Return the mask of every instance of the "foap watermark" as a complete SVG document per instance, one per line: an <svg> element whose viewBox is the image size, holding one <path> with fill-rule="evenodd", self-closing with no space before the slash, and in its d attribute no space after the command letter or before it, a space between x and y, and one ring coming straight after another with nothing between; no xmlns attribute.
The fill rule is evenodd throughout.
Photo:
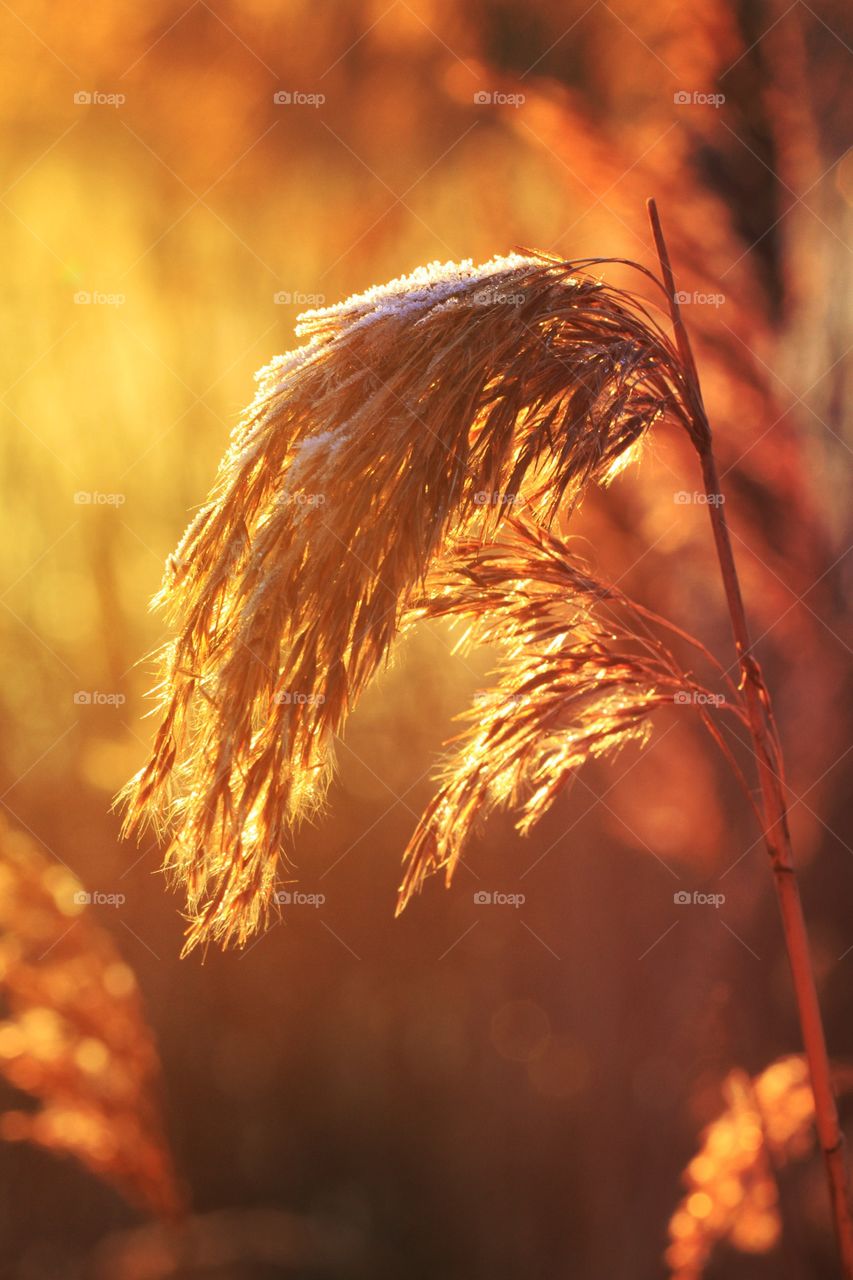
<svg viewBox="0 0 853 1280"><path fill-rule="evenodd" d="M476 890L473 894L474 905L481 906L486 905L509 906L517 909L526 903L526 896L522 893L508 893L500 891Z"/></svg>
<svg viewBox="0 0 853 1280"><path fill-rule="evenodd" d="M694 504L699 505L720 506L725 503L725 495L721 493L709 493L697 491L692 492L684 491L677 491L672 498L676 505L687 505Z"/></svg>
<svg viewBox="0 0 853 1280"><path fill-rule="evenodd" d="M472 305L481 307L501 305L517 307L523 305L526 299L526 294L520 290L506 291L494 286L494 288L485 288L478 290L472 294L470 300Z"/></svg>
<svg viewBox="0 0 853 1280"><path fill-rule="evenodd" d="M675 693L673 701L677 705L691 705L720 707L726 704L725 695L696 690L689 691L683 690Z"/></svg>
<svg viewBox="0 0 853 1280"><path fill-rule="evenodd" d="M325 295L317 293L309 293L298 291L289 291L281 290L274 293L273 298L274 305L295 305L303 307L321 307L325 305L326 299Z"/></svg>
<svg viewBox="0 0 853 1280"><path fill-rule="evenodd" d="M104 105L119 108L127 101L125 93L80 90L74 93L73 98L74 105Z"/></svg>
<svg viewBox="0 0 853 1280"><path fill-rule="evenodd" d="M119 293L107 293L98 291L80 290L74 293L73 300L75 305L109 306L116 307L124 305L126 301L126 295Z"/></svg>
<svg viewBox="0 0 853 1280"><path fill-rule="evenodd" d="M699 305L719 307L725 304L727 296L721 293L706 293L698 290L690 291L679 290L675 292L675 301L680 305Z"/></svg>
<svg viewBox="0 0 853 1280"><path fill-rule="evenodd" d="M478 506L495 506L511 508L523 502L522 495L515 493L508 493L500 491L476 491L473 497L474 504Z"/></svg>
<svg viewBox="0 0 853 1280"><path fill-rule="evenodd" d="M711 93L695 90L691 91L682 90L674 92L673 99L675 106L698 105L712 106L717 110L724 105L726 98L723 93Z"/></svg>
<svg viewBox="0 0 853 1280"><path fill-rule="evenodd" d="M293 505L301 507L317 507L325 505L327 500L326 494L321 492L313 493L302 490L282 494L280 500L283 505Z"/></svg>
<svg viewBox="0 0 853 1280"><path fill-rule="evenodd" d="M307 106L317 108L323 105L326 101L326 95L316 92L305 92L296 90L290 91L280 90L273 93L273 103L278 106Z"/></svg>
<svg viewBox="0 0 853 1280"><path fill-rule="evenodd" d="M107 692L96 690L78 690L73 695L73 704L78 705L109 706L118 707L122 706L128 701L125 694L118 692Z"/></svg>
<svg viewBox="0 0 853 1280"><path fill-rule="evenodd" d="M726 899L725 893L704 893L695 889L692 893L685 891L676 891L673 895L673 903L680 906L691 905L712 906L717 909L725 903Z"/></svg>
<svg viewBox="0 0 853 1280"><path fill-rule="evenodd" d="M509 106L517 109L523 105L527 97L522 93L509 93L498 90L482 91L474 92L473 99L474 105L486 105Z"/></svg>
<svg viewBox="0 0 853 1280"><path fill-rule="evenodd" d="M126 501L126 495L122 493L108 493L97 491L76 491L73 498L75 505L112 506L119 507L124 505Z"/></svg>
<svg viewBox="0 0 853 1280"><path fill-rule="evenodd" d="M527 698L520 694L505 694L498 690L482 690L475 693L472 700L472 705L482 710L501 708L521 707L526 704Z"/></svg>
<svg viewBox="0 0 853 1280"><path fill-rule="evenodd" d="M310 893L294 890L280 890L273 893L274 900L278 905L297 906L306 906L318 908L326 903L326 896L322 893Z"/></svg>
<svg viewBox="0 0 853 1280"><path fill-rule="evenodd" d="M125 904L127 900L126 895L119 893L107 893L100 891L90 891L81 890L74 893L74 904L81 906L93 905L119 908Z"/></svg>
<svg viewBox="0 0 853 1280"><path fill-rule="evenodd" d="M325 703L325 695L314 693L303 693L296 691L285 690L277 692L274 696L274 703L281 705L321 705Z"/></svg>

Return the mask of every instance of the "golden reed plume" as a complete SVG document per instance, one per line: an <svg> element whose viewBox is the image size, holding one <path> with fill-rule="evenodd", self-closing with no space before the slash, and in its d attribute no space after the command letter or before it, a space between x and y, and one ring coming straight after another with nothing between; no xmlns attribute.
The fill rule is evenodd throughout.
<svg viewBox="0 0 853 1280"><path fill-rule="evenodd" d="M262 924L273 892L280 855L294 823L323 797L334 739L362 690L387 657L406 610L452 530L494 529L518 497L544 522L562 505L575 503L585 483L605 480L652 423L667 413L689 427L682 369L674 347L637 298L603 284L574 264L516 254L485 264L435 264L335 306L303 314L296 331L309 342L262 370L258 395L235 433L211 497L171 557L160 598L178 627L163 664L162 717L150 759L129 787L128 829L150 818L171 828L167 865L187 884L191 921L187 946L211 939L242 942Z"/></svg>
<svg viewBox="0 0 853 1280"><path fill-rule="evenodd" d="M636 628L638 605L630 629L594 620L587 607L628 603L564 571L567 600L555 609L552 564L565 549L548 540L550 523L575 505L590 482L606 483L651 425L667 416L686 430L698 455L740 673L731 704L751 737L761 791L754 803L773 871L816 1104L816 1115L845 1280L853 1280L853 1233L846 1168L823 1027L791 848L781 747L769 695L752 648L699 378L656 206L647 204L662 276L627 263L660 288L669 306L673 342L640 299L590 276L606 260L570 264L540 254L431 267L303 317L296 332L310 340L263 371L258 395L235 434L212 495L171 557L160 598L178 627L163 664L161 720L150 759L127 789L127 829L153 818L171 829L166 863L187 886L190 921L186 949L210 940L244 942L265 921L283 848L296 820L322 800L335 735L405 623L420 612L470 613L482 636L504 640L504 663L495 701L464 741L411 843L401 902L439 865L450 872L475 821L497 803L520 804L522 829L535 820L582 760L644 734L648 712L692 684L665 649ZM495 542L513 510L524 510L536 524L515 526L516 545ZM705 710L702 717L734 765L722 735Z"/></svg>
<svg viewBox="0 0 853 1280"><path fill-rule="evenodd" d="M814 1146L814 1101L806 1061L798 1055L779 1059L753 1079L739 1069L731 1072L722 1085L726 1108L704 1131L700 1149L685 1169L686 1194L669 1223L670 1244L665 1255L674 1280L699 1280L715 1245L723 1240L744 1252L765 1253L779 1241L782 1229L774 1168L807 1154Z"/></svg>
<svg viewBox="0 0 853 1280"><path fill-rule="evenodd" d="M148 1212L165 1217L179 1216L183 1202L166 1141L159 1106L160 1063L145 1018L135 977L119 955L108 934L88 916L83 888L70 871L45 857L30 840L4 824L0 822L0 986L8 1016L0 1025L0 1073L14 1086L38 1100L38 1110L10 1110L0 1116L0 1136L11 1141L26 1140L53 1152L73 1156L95 1175L116 1187L127 1199Z"/></svg>
<svg viewBox="0 0 853 1280"><path fill-rule="evenodd" d="M466 841L496 806L510 806L518 813L517 829L526 835L583 762L648 737L650 713L661 706L682 703L695 705L722 746L725 742L712 724L711 710L721 706L742 717L738 702L710 692L687 675L658 633L677 630L590 575L568 542L526 518L511 517L493 539L464 538L450 544L427 581L424 602L411 616L463 618L467 628L461 642L497 645L501 654L498 686L477 700L469 714L470 728L458 738L444 768L442 786L424 814L406 852L407 869L397 909L401 910L431 872L445 867L448 884ZM677 633L700 650L719 671L718 665L696 641Z"/></svg>

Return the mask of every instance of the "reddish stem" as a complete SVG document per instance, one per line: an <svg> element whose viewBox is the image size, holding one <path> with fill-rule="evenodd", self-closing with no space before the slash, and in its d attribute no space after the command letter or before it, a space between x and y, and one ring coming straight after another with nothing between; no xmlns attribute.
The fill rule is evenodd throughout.
<svg viewBox="0 0 853 1280"><path fill-rule="evenodd" d="M741 674L741 682L759 774L763 835L772 866L814 1098L817 1131L824 1158L844 1280L853 1280L853 1226L846 1161L806 926L795 869L788 825L785 786L780 773L781 749L772 726L769 696L758 665L752 656L749 632L728 526L720 496L720 483L690 340L680 314L671 265L654 200L648 200L648 211L670 308L675 338L688 381L696 447L700 457L705 491Z"/></svg>

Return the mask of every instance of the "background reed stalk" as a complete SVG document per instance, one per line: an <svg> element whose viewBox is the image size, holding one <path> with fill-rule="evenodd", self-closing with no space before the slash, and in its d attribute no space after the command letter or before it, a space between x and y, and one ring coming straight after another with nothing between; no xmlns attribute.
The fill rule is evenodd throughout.
<svg viewBox="0 0 853 1280"><path fill-rule="evenodd" d="M718 501L720 482L690 339L680 313L671 264L655 202L648 200L648 212L669 304L676 341L689 379L697 445L708 507L737 653L761 791L760 811L765 845L770 856L792 976L799 1020L814 1094L816 1126L826 1168L833 1218L845 1280L853 1280L853 1223L850 1210L849 1177L823 1025L789 832L781 749L776 735L769 696L758 664L753 657L743 600L723 504Z"/></svg>

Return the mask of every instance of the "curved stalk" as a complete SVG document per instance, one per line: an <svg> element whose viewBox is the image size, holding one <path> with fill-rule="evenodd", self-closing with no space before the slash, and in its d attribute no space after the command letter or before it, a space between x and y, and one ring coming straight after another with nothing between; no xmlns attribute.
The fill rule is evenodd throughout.
<svg viewBox="0 0 853 1280"><path fill-rule="evenodd" d="M771 863L792 975L799 1020L814 1094L817 1133L824 1157L834 1223L844 1280L853 1280L853 1236L848 1173L826 1042L788 826L785 787L780 768L781 750L774 729L769 697L758 663L753 656L743 600L723 504L719 501L720 483L690 340L680 314L672 270L655 202L648 200L648 211L669 302L675 338L690 385L695 434L710 517L741 674L741 682L760 783L763 837Z"/></svg>

